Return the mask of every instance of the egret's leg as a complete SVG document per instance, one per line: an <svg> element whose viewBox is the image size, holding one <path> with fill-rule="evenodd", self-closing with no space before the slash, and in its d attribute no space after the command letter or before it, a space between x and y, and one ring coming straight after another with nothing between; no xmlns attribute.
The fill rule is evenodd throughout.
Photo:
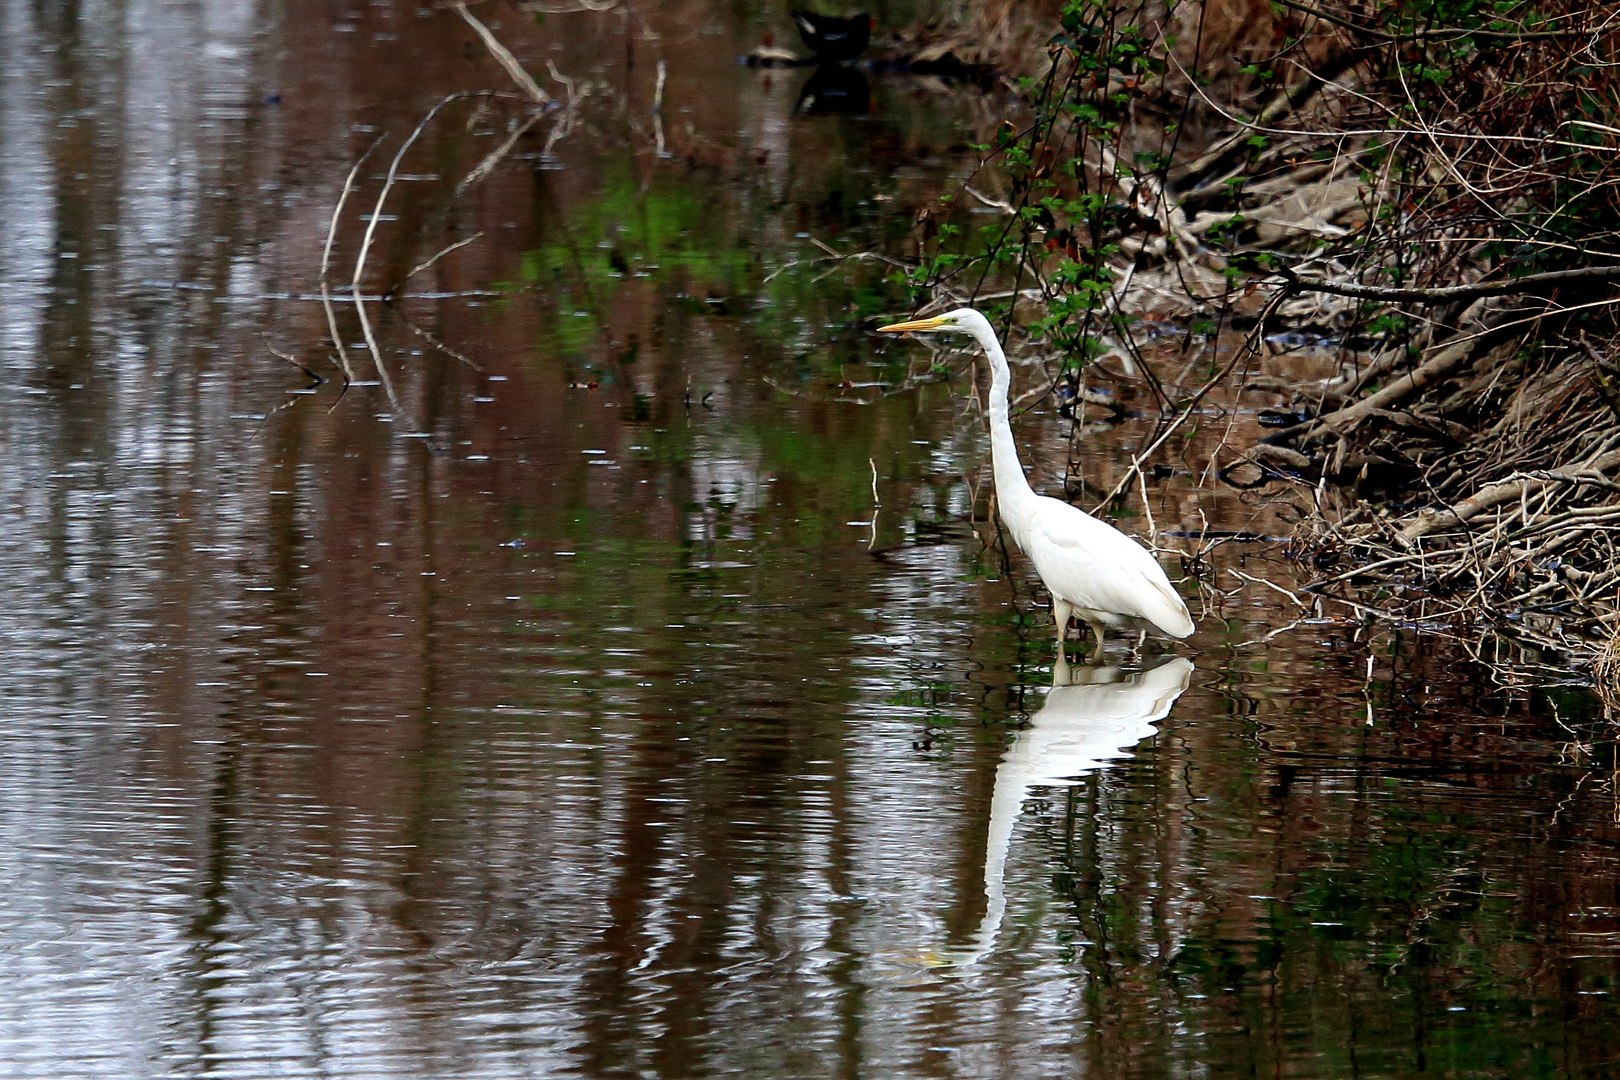
<svg viewBox="0 0 1620 1080"><path fill-rule="evenodd" d="M1096 649L1094 655L1088 658L1095 662L1100 663L1103 657L1105 626L1100 620L1087 619L1087 621L1096 639Z"/></svg>
<svg viewBox="0 0 1620 1080"><path fill-rule="evenodd" d="M1066 638L1069 621L1073 616L1073 607L1067 602L1053 595L1052 601L1054 618L1056 625L1056 637L1060 659L1063 655L1064 643Z"/></svg>
<svg viewBox="0 0 1620 1080"><path fill-rule="evenodd" d="M1073 680L1072 670L1066 659L1060 643L1059 654L1053 668L1053 687L1059 687L1071 685Z"/></svg>

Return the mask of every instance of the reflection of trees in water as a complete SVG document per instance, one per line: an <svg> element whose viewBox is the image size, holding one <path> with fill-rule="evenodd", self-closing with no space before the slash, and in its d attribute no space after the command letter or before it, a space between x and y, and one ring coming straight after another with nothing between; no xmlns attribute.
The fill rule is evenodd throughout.
<svg viewBox="0 0 1620 1080"><path fill-rule="evenodd" d="M1291 1059L1313 1058L1319 1075L1347 1074L1379 1055L1412 1072L1437 1055L1469 1060L1502 1054L1511 1060L1552 1027L1581 1044L1577 1054L1590 1059L1606 1040L1527 1013L1564 998L1570 977L1591 988L1612 977L1613 958L1582 957L1580 923L1593 917L1610 926L1615 915L1579 862L1563 853L1547 816L1566 796L1580 802L1581 777L1568 772L1541 791L1557 747L1542 743L1539 766L1521 758L1540 724L1494 709L1503 728L1441 711L1370 730L1357 720L1349 678L1324 684L1317 679L1244 676L1208 703L1228 706L1205 719L1186 698L1158 742L1153 776L1122 768L1074 790L1046 814L1057 869L1052 884L1072 921L1029 966L1059 958L1092 987L1087 1062L1102 1075L1119 1075L1169 1060L1215 1061L1263 1072ZM1442 679L1445 661L1431 667L1419 659L1395 700ZM1480 1009L1516 1015L1506 1028L1467 1015ZM1607 814L1589 799L1589 827ZM1329 663L1336 680L1350 671Z"/></svg>

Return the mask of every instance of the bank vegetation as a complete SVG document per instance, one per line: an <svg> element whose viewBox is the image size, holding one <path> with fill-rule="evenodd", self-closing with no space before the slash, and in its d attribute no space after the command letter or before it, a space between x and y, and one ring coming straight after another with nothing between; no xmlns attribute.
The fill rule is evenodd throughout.
<svg viewBox="0 0 1620 1080"><path fill-rule="evenodd" d="M1459 636L1544 673L1598 671L1611 682L1620 648L1620 362L1614 354L1620 254L1620 14L1611 5L1570 0L1530 3L1459 0L1211 0L1203 4L1068 2L1054 18L1040 71L1024 80L1028 117L1006 125L982 148L985 182L965 184L963 199L1001 212L995 227L938 242L909 280L939 305L1001 288L1026 348L1062 356L1071 393L1083 398L1089 364L1103 351L1133 348L1145 320L1171 320L1188 334L1244 334L1246 340L1201 383L1161 394L1166 429L1195 412L1218 383L1229 401L1257 394L1269 402L1267 435L1228 450L1245 487L1267 489L1304 512L1289 551L1312 570L1312 590L1370 618ZM1267 341L1287 332L1338 350L1330 377L1292 383L1256 374Z"/></svg>

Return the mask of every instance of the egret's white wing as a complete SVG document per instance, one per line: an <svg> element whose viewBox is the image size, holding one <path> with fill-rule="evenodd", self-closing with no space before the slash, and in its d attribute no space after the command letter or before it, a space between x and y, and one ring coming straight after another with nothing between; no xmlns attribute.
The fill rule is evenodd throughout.
<svg viewBox="0 0 1620 1080"><path fill-rule="evenodd" d="M1046 585L1053 593L1077 607L1145 619L1172 636L1185 637L1194 628L1186 608L1157 561L1142 546L1113 527L1060 500L1041 497L1026 535L1026 551Z"/></svg>

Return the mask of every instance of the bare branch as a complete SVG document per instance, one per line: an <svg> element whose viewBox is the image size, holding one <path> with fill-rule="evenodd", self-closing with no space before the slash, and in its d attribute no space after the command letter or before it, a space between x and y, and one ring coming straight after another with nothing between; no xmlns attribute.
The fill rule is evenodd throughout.
<svg viewBox="0 0 1620 1080"><path fill-rule="evenodd" d="M450 5L476 32L488 51L501 65L512 79L536 104L544 105L552 100L538 85L512 54L495 36L484 23L471 13L464 0L450 0Z"/></svg>

